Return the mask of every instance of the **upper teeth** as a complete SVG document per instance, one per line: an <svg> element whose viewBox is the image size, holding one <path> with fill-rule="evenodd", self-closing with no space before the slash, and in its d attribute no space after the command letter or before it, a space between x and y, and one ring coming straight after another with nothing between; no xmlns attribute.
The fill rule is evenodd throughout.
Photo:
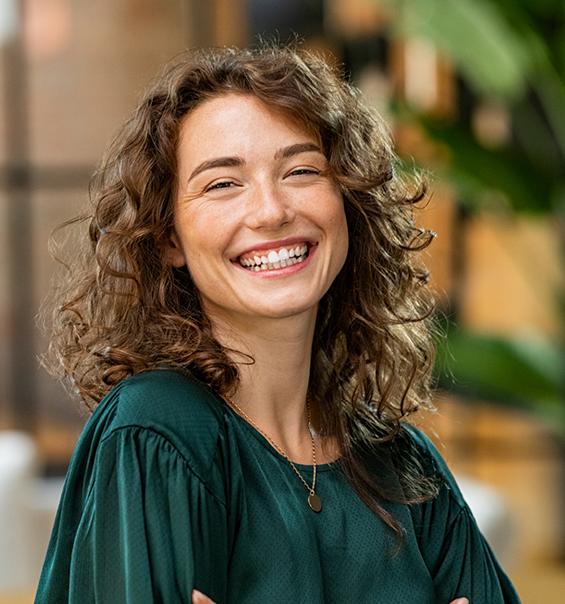
<svg viewBox="0 0 565 604"><path fill-rule="evenodd" d="M239 259L240 264L245 267L256 271L277 268L282 268L304 260L308 251L308 246L304 244L289 248L280 248L278 252L273 250L266 255L260 255L256 254L251 258Z"/></svg>

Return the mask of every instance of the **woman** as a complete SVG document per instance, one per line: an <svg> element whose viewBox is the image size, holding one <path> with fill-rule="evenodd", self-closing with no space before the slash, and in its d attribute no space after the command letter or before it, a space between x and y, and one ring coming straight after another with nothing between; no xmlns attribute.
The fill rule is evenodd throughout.
<svg viewBox="0 0 565 604"><path fill-rule="evenodd" d="M424 195L422 182L405 182L394 171L394 157L385 126L320 59L291 49L266 48L250 51L223 50L197 53L178 63L152 87L111 147L94 180L86 256L57 297L52 351L61 376L69 378L93 412L72 459L36 602L160 602L307 603L357 602L448 603L467 596L474 604L520 601L483 539L445 464L427 439L403 420L428 401L432 350L426 322L431 310L423 289L427 274L413 264L413 254L427 245L430 236L414 228L410 207Z"/></svg>

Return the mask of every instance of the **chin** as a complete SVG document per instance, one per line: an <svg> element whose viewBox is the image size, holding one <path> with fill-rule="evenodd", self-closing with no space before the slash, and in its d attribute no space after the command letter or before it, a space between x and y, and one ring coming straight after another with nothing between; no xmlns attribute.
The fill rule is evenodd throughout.
<svg viewBox="0 0 565 604"><path fill-rule="evenodd" d="M258 314L267 318L277 319L284 319L302 315L309 312L315 311L317 308L317 303L313 304L303 304L294 306L289 308L288 304L281 305L280 307L274 307L266 308L263 312L259 311Z"/></svg>

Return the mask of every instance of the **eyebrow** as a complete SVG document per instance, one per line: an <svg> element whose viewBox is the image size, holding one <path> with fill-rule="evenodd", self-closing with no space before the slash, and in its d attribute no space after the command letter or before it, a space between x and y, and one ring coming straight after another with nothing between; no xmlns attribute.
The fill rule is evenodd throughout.
<svg viewBox="0 0 565 604"><path fill-rule="evenodd" d="M292 156L306 152L315 152L322 153L321 149L318 145L314 143L309 142L307 143L298 143L282 149L276 152L275 159L292 157Z"/></svg>
<svg viewBox="0 0 565 604"><path fill-rule="evenodd" d="M198 165L193 171L190 176L188 180L189 182L191 180L199 174L207 170L220 167L234 167L243 165L245 163L243 159L234 155L233 157L220 157L207 160Z"/></svg>
<svg viewBox="0 0 565 604"><path fill-rule="evenodd" d="M241 157L235 156L227 156L206 160L197 166L192 172L188 180L189 181L204 171L211 169L225 167L237 167L246 163ZM322 153L320 147L314 143L298 143L279 150L275 153L275 159L286 158L307 152L315 152Z"/></svg>

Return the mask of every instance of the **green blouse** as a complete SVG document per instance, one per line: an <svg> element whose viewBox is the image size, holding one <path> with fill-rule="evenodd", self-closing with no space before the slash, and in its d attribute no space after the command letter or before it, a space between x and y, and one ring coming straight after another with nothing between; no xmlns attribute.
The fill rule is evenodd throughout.
<svg viewBox="0 0 565 604"><path fill-rule="evenodd" d="M119 604L190 603L193 587L205 593L218 604L370 604L448 604L457 597L467 596L472 604L520 603L518 596L487 545L443 460L426 437L414 429L409 430L425 464L433 463L445 478L445 484L434 501L412 506L386 504L406 530L406 543L397 554L393 532L368 510L348 484L337 462L319 467L316 490L324 505L318 515L307 506L308 492L291 467L257 431L194 378L177 370L161 369L130 377L114 388L93 413L79 441L69 469L36 598L36 604L89 603ZM297 466L307 481L312 479L311 466Z"/></svg>

